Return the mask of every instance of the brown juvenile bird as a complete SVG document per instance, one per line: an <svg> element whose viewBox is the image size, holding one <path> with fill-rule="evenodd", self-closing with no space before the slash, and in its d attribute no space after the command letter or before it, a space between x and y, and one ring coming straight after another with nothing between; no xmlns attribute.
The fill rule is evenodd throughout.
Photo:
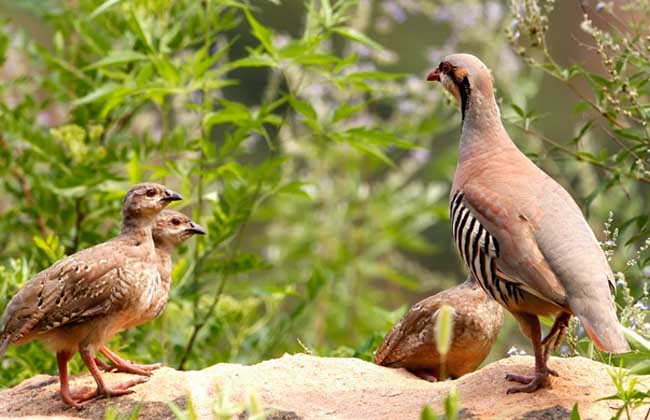
<svg viewBox="0 0 650 420"><path fill-rule="evenodd" d="M463 283L422 300L414 305L390 331L375 354L374 363L388 367L405 368L418 376L431 381L436 381L441 375L441 359L436 346L435 319L438 311L442 305L448 305L452 308L453 318L453 331L452 342L445 361L444 372L451 378L457 378L475 370L488 355L503 324L503 308L486 294L470 275L467 280Z"/></svg>
<svg viewBox="0 0 650 420"><path fill-rule="evenodd" d="M105 383L95 363L94 355L96 350L150 307L161 282L156 265L156 256L152 235L153 222L160 211L172 201L183 199L179 194L159 184L146 183L133 186L125 196L122 212L123 218L120 236L62 259L49 268L35 275L10 301L3 316L0 337L0 355L4 354L9 344L22 344L34 339L40 340L56 352L61 386L60 393L64 402L79 409L81 402L98 396L117 396L133 392L130 387L147 379L139 378L109 388ZM97 390L73 396L70 392L67 371L67 362L78 351L97 384Z"/></svg>
<svg viewBox="0 0 650 420"><path fill-rule="evenodd" d="M172 263L172 255L174 248L195 234L205 235L206 231L199 225L195 223L182 213L171 210L163 210L156 218L153 229L153 237L157 259L157 269L160 274L161 281L154 294L151 305L129 324L124 325L124 329L144 324L153 320L161 314L168 301L171 281ZM106 346L102 346L98 350L109 359L110 365L104 363L100 359L96 359L97 366L107 371L115 371L150 376L152 371L162 366L161 364L139 364L131 363L112 351Z"/></svg>
<svg viewBox="0 0 650 420"><path fill-rule="evenodd" d="M447 55L426 79L440 82L461 104L462 124L458 163L450 195L450 214L454 240L464 262L485 291L512 313L519 323L522 332L532 340L535 356L535 372L533 376L507 374L507 379L525 385L511 388L507 392L531 392L546 384L549 374L558 375L546 364L550 348L559 345L571 315L578 316L589 336L601 350L613 353L629 352L629 347L621 332L611 291L615 288L614 277L605 255L579 208L567 191L526 157L511 140L502 124L499 109L494 96L492 79L489 69L477 58L467 54ZM539 315L555 316L556 320L548 335L542 340Z"/></svg>

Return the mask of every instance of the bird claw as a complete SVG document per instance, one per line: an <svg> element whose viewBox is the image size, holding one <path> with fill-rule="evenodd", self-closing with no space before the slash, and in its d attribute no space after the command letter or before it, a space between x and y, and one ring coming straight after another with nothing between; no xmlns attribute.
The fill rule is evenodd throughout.
<svg viewBox="0 0 650 420"><path fill-rule="evenodd" d="M96 362L99 368L106 372L117 372L133 374L144 376L152 376L152 371L162 367L162 363L150 364L137 364L129 362L125 360L121 361L118 363L112 362L109 364L102 362L98 364L96 358Z"/></svg>
<svg viewBox="0 0 650 420"><path fill-rule="evenodd" d="M83 404L94 399L116 397L133 393L136 392L131 387L148 381L148 377L142 377L134 379L121 383L117 384L110 388L106 387L102 389L98 388L91 391L72 394L66 394L62 393L61 395L65 403L77 409L82 409Z"/></svg>
<svg viewBox="0 0 650 420"><path fill-rule="evenodd" d="M558 376L557 372L548 368L542 372L536 372L535 375L530 375L506 374L506 380L520 383L524 386L517 386L509 388L506 393L509 394L524 392L529 393L545 386L547 383L549 375Z"/></svg>

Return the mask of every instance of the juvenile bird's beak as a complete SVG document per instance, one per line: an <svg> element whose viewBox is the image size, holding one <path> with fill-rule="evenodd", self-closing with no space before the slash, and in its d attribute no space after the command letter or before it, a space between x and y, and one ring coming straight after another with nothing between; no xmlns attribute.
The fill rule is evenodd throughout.
<svg viewBox="0 0 650 420"><path fill-rule="evenodd" d="M204 228L199 225L192 222L191 224L190 222L190 226L186 231L192 234L196 234L205 235L207 232Z"/></svg>
<svg viewBox="0 0 650 420"><path fill-rule="evenodd" d="M430 72L427 76L426 80L429 81L435 81L440 82L440 72L439 68L436 68Z"/></svg>
<svg viewBox="0 0 650 420"><path fill-rule="evenodd" d="M183 200L183 197L178 193L172 190L168 189L165 190L165 196L160 201L169 202Z"/></svg>

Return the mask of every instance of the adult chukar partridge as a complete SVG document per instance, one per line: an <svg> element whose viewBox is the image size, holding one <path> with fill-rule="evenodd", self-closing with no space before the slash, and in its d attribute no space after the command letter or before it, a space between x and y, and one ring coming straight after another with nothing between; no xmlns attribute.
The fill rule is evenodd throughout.
<svg viewBox="0 0 650 420"><path fill-rule="evenodd" d="M443 370L451 378L457 378L475 370L487 356L496 340L503 323L503 308L486 294L471 275L466 282L431 296L415 304L393 328L385 338L375 354L374 363L388 367L405 368L421 378L431 381L437 380ZM437 350L435 328L435 319L437 312L443 304L452 307L453 329L452 342L445 360L445 367L441 367L442 360Z"/></svg>
<svg viewBox="0 0 650 420"><path fill-rule="evenodd" d="M155 246L157 260L156 264L161 280L155 292L150 306L144 311L140 312L138 317L134 318L131 323L124 325L124 329L144 324L153 320L161 314L168 301L172 270L172 255L174 248L195 234L206 235L206 230L191 220L185 215L179 212L171 210L163 210L156 218L152 233ZM103 346L98 349L110 361L110 365L103 363L100 359L96 359L97 365L104 370L122 372L150 376L152 371L162 366L161 364L134 364L124 359L112 351L107 346Z"/></svg>
<svg viewBox="0 0 650 420"><path fill-rule="evenodd" d="M514 144L503 127L494 94L491 73L478 58L467 54L447 55L426 79L439 82L461 103L462 123L459 156L450 196L450 215L454 239L462 258L470 271L486 292L511 312L518 321L522 332L532 340L535 356L535 372L533 376L507 375L506 379L524 384L509 389L508 393L533 391L547 383L548 375L558 375L547 367L549 349L560 342L571 314L578 317L589 336L601 350L613 353L627 352L630 348L622 335L611 293L615 286L613 274L593 232L585 220L578 206L566 190L528 159ZM542 340L539 315L556 316L556 320L548 335Z"/></svg>
<svg viewBox="0 0 650 420"><path fill-rule="evenodd" d="M37 274L19 290L9 303L2 319L2 329L0 333L0 355L4 354L9 344L22 344L37 338L56 352L60 381L60 394L65 403L80 409L80 403L98 396L117 396L133 392L130 387L146 380L139 378L110 387L106 385L96 365L94 355L97 349L150 307L161 280L156 264L156 256L152 235L153 222L160 211L172 201L182 199L179 194L161 185L148 183L133 186L125 196L122 212L123 217L120 235L106 242L94 246L62 259L49 268ZM70 393L66 362L78 351L97 384L97 390L75 395Z"/></svg>

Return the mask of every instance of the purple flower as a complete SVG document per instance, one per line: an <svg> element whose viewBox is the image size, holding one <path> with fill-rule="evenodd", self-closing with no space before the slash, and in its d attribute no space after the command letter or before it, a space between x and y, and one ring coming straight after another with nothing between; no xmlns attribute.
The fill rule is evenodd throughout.
<svg viewBox="0 0 650 420"><path fill-rule="evenodd" d="M431 153L428 149L418 148L413 150L412 149L411 155L417 163L423 164L429 161Z"/></svg>
<svg viewBox="0 0 650 420"><path fill-rule="evenodd" d="M407 17L405 12L398 3L393 0L388 0L383 3L383 8L395 21L400 23L405 21Z"/></svg>
<svg viewBox="0 0 650 420"><path fill-rule="evenodd" d="M486 18L489 23L497 23L503 16L503 9L502 5L494 1L489 1L485 6L485 14Z"/></svg>

